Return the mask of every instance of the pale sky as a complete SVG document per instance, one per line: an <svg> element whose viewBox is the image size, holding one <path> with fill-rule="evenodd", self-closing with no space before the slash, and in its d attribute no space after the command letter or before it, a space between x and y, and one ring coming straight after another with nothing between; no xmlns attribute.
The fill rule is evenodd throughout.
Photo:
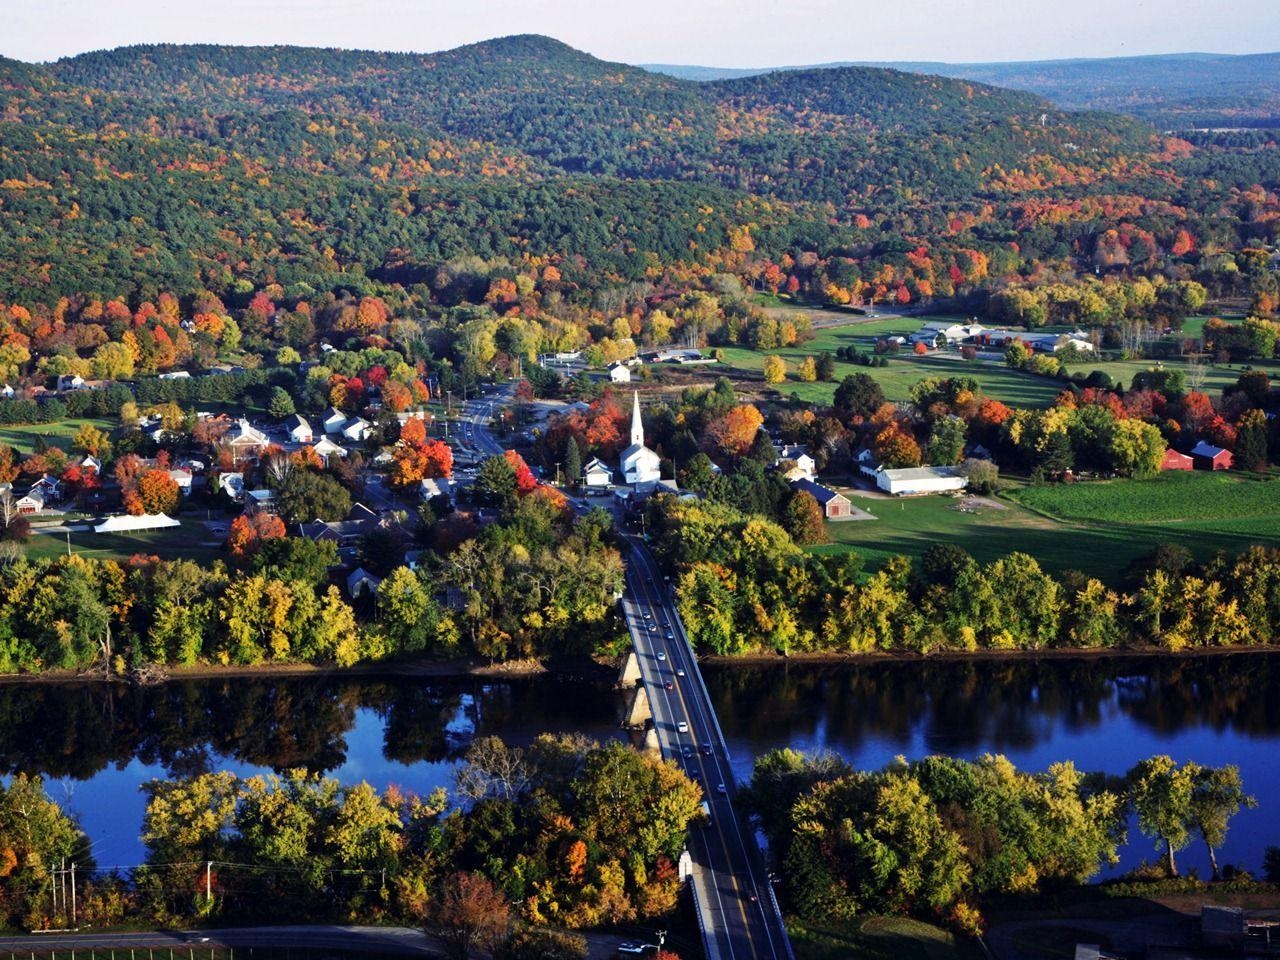
<svg viewBox="0 0 1280 960"><path fill-rule="evenodd" d="M1275 0L633 0L291 0L0 0L0 54L27 61L45 61L86 51L139 43L287 44L385 50L431 52L498 36L522 33L543 33L609 61L736 67L774 66L839 61L928 60L958 62L1098 57L1181 52L1250 53L1280 51L1280 3Z"/></svg>

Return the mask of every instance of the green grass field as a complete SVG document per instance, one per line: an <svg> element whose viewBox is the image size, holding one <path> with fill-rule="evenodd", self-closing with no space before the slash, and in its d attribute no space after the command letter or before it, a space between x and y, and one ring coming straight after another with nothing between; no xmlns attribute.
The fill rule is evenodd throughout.
<svg viewBox="0 0 1280 960"><path fill-rule="evenodd" d="M124 560L135 554L157 554L163 559L187 559L206 564L221 554L220 546L213 545L214 535L202 525L187 519L180 527L128 534L95 534L92 530L73 532L71 536L71 549L73 553L94 558ZM58 530L51 533L33 532L26 547L26 555L31 559L64 556L67 551L66 534Z"/></svg>
<svg viewBox="0 0 1280 960"><path fill-rule="evenodd" d="M795 393L805 402L830 404L837 383L850 373L867 373L879 382L887 398L894 401L909 399L911 387L920 380L932 376L941 377L964 376L976 379L986 395L1011 405L1042 408L1049 406L1063 387L1057 382L990 363L961 361L956 355L934 354L918 357L907 353L891 357L888 367L869 367L837 360L835 380L827 383L801 382L791 377L774 387L784 395ZM855 327L820 331L818 338L800 346L776 351L786 360L791 371L806 357L826 351L834 352L835 347L855 342L861 350L867 345L849 331L860 329ZM746 348L724 348L724 365L741 371L760 374L766 354ZM725 372L722 365L704 368L709 375L721 375Z"/></svg>
<svg viewBox="0 0 1280 960"><path fill-rule="evenodd" d="M1254 542L1280 548L1280 479L1268 483L1230 478L1231 488L1212 490L1198 479L1217 480L1222 476L1191 475L1193 490L1162 500L1169 505L1163 512L1147 504L1163 502L1149 484L1164 484L1164 478L1146 482L1125 481L1017 490L1009 495L1035 509L1026 509L1013 499L1003 498L996 505L962 513L959 498L940 496L898 499L875 499L851 494L852 503L872 513L877 520L827 523L829 543L810 549L819 553L838 553L852 548L873 568L895 554L918 558L934 543L952 543L967 550L983 564L1018 550L1032 555L1051 573L1074 568L1116 584L1129 564L1164 543L1180 543L1202 560L1221 550L1233 555ZM1210 496L1220 501L1209 514L1195 512L1195 506ZM1058 496L1084 498L1081 505L1054 499ZM1064 513L1044 516L1050 505ZM1112 488L1104 494L1091 492L1090 488ZM1186 508L1180 516L1173 504Z"/></svg>
<svg viewBox="0 0 1280 960"><path fill-rule="evenodd" d="M1010 494L1018 502L1059 519L1091 522L1114 522L1126 524L1190 524L1200 528L1215 526L1217 521L1251 520L1262 531L1280 532L1280 478L1233 473L1192 471L1188 472L1168 472L1149 480L1120 480L1022 488Z"/></svg>
<svg viewBox="0 0 1280 960"><path fill-rule="evenodd" d="M797 960L982 960L983 955L977 943L963 940L957 941L950 933L936 926L905 917L872 917L848 923L808 923L793 917L787 917L787 928Z"/></svg>
<svg viewBox="0 0 1280 960"><path fill-rule="evenodd" d="M68 449L74 436L83 424L89 423L108 433L117 426L116 421L100 418L76 418L51 423L0 427L0 443L11 447L20 454L28 454L32 452L37 437L43 436L50 445Z"/></svg>

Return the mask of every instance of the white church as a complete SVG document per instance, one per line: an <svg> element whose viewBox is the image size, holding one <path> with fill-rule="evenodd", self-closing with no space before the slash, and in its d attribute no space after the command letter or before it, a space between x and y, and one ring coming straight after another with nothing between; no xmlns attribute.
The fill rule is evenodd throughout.
<svg viewBox="0 0 1280 960"><path fill-rule="evenodd" d="M660 458L658 454L645 446L638 392L633 394L633 412L630 436L631 444L620 453L620 469L626 483L634 486L638 489L651 487L660 481Z"/></svg>

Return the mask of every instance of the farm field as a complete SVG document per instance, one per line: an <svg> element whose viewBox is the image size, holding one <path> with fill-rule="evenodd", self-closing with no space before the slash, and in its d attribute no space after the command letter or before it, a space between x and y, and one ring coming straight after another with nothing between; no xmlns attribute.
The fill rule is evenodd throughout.
<svg viewBox="0 0 1280 960"><path fill-rule="evenodd" d="M90 530L71 532L71 551L78 555L100 559L125 560L136 554L156 554L165 559L185 559L207 564L220 555L220 547L211 544L217 538L207 528L191 520L184 520L179 527L128 534L97 534ZM26 555L32 559L65 556L67 549L66 535L60 528L48 533L33 531L26 547Z"/></svg>
<svg viewBox="0 0 1280 960"><path fill-rule="evenodd" d="M847 923L832 922L819 924L788 917L787 924L797 960L833 960L856 957L866 960L980 960L982 954L973 941L960 941L943 929L917 920L903 917L878 917L860 918Z"/></svg>
<svg viewBox="0 0 1280 960"><path fill-rule="evenodd" d="M1280 479L1223 472L1169 472L1148 480L1111 481L1022 488L1009 494L1013 499L1036 510L1064 520L1149 524L1153 523L1205 525L1209 521L1253 520L1261 527L1280 531Z"/></svg>
<svg viewBox="0 0 1280 960"><path fill-rule="evenodd" d="M1254 542L1280 548L1280 480L1270 485L1258 483L1262 495L1250 490L1237 511L1230 508L1236 497L1202 492L1187 494L1187 503L1211 495L1226 501L1221 520L1192 513L1187 519L1158 522L1152 519L1122 521L1107 519L1107 505L1097 508L1101 513L1076 507L1079 516L1070 520L1041 515L1008 498L962 512L960 498L941 496L889 500L849 494L851 502L878 517L871 521L827 523L828 544L810 548L817 553L837 553L853 548L873 568L895 554L917 559L934 543L950 543L962 547L984 564L1015 551L1029 553L1050 573L1076 568L1110 583L1118 583L1127 565L1166 542L1184 545L1199 559L1207 559L1220 550L1233 555ZM1128 496L1133 517L1142 517L1141 504L1151 493L1139 489ZM1029 488L1016 494L1054 492L1061 488ZM1260 502L1270 497L1270 510Z"/></svg>
<svg viewBox="0 0 1280 960"><path fill-rule="evenodd" d="M839 381L849 374L866 373L879 382L887 398L894 401L909 399L911 386L925 377L969 376L977 380L987 396L1011 405L1042 408L1049 406L1062 388L1060 383L995 364L963 361L956 355L934 354L918 357L907 353L890 358L888 367L869 367L837 360L835 381L826 383L804 383L790 378L774 388L785 395L795 392L803 401L829 404ZM820 331L820 337L801 346L777 351L792 370L805 357L854 343L863 349L868 345L852 333L857 327ZM746 348L723 348L724 364L701 369L712 375L720 375L729 367L757 375L762 371L765 354Z"/></svg>
<svg viewBox="0 0 1280 960"><path fill-rule="evenodd" d="M37 438L43 436L50 446L58 446L64 450L68 449L77 431L86 423L91 424L108 433L118 425L115 421L103 418L74 418L52 423L30 424L11 426L0 426L0 443L11 447L19 454L28 454L32 452Z"/></svg>

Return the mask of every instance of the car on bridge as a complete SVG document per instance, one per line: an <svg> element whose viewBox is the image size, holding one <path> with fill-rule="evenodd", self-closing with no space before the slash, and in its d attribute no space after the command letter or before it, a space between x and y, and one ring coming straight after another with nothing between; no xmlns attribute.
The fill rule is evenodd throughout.
<svg viewBox="0 0 1280 960"><path fill-rule="evenodd" d="M665 651L658 651L656 655L658 661L663 661L663 662L667 660L667 655Z"/></svg>
<svg viewBox="0 0 1280 960"><path fill-rule="evenodd" d="M687 722L682 720L677 723L677 728L678 732L683 733L689 733L689 727Z"/></svg>

